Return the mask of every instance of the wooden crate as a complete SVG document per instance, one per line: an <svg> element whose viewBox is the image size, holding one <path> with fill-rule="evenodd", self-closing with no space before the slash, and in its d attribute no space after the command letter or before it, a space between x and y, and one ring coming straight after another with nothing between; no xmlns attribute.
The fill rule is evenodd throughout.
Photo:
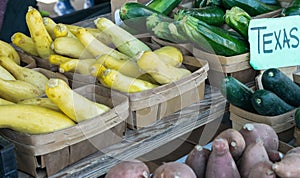
<svg viewBox="0 0 300 178"><path fill-rule="evenodd" d="M60 73L51 71L46 69L40 68L33 68L31 69L39 72L46 76L48 79L53 78L58 78L64 81L68 84L69 84L68 80L65 76Z"/></svg>
<svg viewBox="0 0 300 178"><path fill-rule="evenodd" d="M129 97L130 113L128 120L128 127L132 129L137 129L145 127L170 114L180 110L185 107L194 103L200 100L204 97L205 81L207 77L208 63L204 60L198 59L194 57L188 56L184 56L183 65L194 73L182 79L175 82L159 86L159 87L141 92L135 93L127 93L126 95Z"/></svg>
<svg viewBox="0 0 300 178"><path fill-rule="evenodd" d="M28 55L25 53L19 50L17 50L18 53L20 57L21 64L19 64L23 67L30 68L35 68L37 66L36 63L35 59L29 55Z"/></svg>
<svg viewBox="0 0 300 178"><path fill-rule="evenodd" d="M264 123L270 125L275 131L278 135L280 140L285 141L283 142L288 142L293 139L293 133L295 124L294 117L295 110L276 116L264 116L249 112L230 104L230 119L232 122L232 126L233 128L238 130L242 128L244 124L249 123Z"/></svg>
<svg viewBox="0 0 300 178"><path fill-rule="evenodd" d="M75 91L91 100L95 100L100 103L106 104L112 108L111 110L103 114L81 122L69 128L46 134L32 135L18 132L8 129L0 129L0 134L5 138L15 144L18 167L21 170L36 177L38 176L38 172L44 171L48 177L71 164L81 159L106 147L122 140L126 127L125 121L129 114L128 106L128 98L122 94L114 92L104 87L92 85L88 85L77 89Z"/></svg>
<svg viewBox="0 0 300 178"><path fill-rule="evenodd" d="M219 87L221 81L224 77L229 76L235 77L235 78L243 83L251 83L255 81L255 77L257 76L258 72L251 67L249 61L250 61L249 57L249 53L246 53L229 57L222 56L209 53L202 50L194 47L193 50L193 55L196 57L207 60L208 61L210 70L208 72L208 82L213 86Z"/></svg>
<svg viewBox="0 0 300 178"><path fill-rule="evenodd" d="M299 86L300 84L300 70L299 69L293 73L293 78L294 82L298 84Z"/></svg>
<svg viewBox="0 0 300 178"><path fill-rule="evenodd" d="M294 145L296 146L300 146L300 131L295 125L294 130Z"/></svg>

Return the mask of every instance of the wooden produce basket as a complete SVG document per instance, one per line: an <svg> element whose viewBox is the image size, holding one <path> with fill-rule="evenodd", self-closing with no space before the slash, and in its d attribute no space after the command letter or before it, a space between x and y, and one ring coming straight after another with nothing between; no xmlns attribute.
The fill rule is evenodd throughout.
<svg viewBox="0 0 300 178"><path fill-rule="evenodd" d="M0 135L15 144L15 148L17 159L18 169L36 177L38 176L38 172L45 172L47 176L50 176L75 162L110 145L114 144L122 140L126 127L125 121L129 114L128 105L128 98L120 93L113 92L109 89L100 86L92 85L88 85L83 87L75 89L75 91L91 100L95 100L100 103L110 106L112 109L103 114L81 122L71 127L47 134L33 135L18 132L8 129L0 129Z"/></svg>
<svg viewBox="0 0 300 178"><path fill-rule="evenodd" d="M298 70L293 73L293 78L294 82L298 84L299 86L300 84L300 70Z"/></svg>
<svg viewBox="0 0 300 178"><path fill-rule="evenodd" d="M294 145L296 146L300 146L300 129L298 129L295 125L294 130Z"/></svg>
<svg viewBox="0 0 300 178"><path fill-rule="evenodd" d="M173 113L200 100L204 98L205 82L207 78L208 64L205 60L198 59L194 57L188 56L184 56L183 65L194 73L186 77L175 82L159 86L159 87L141 92L135 93L129 93L125 94L129 97L130 110L130 114L128 120L128 127L132 129L137 129L145 127L155 122L160 119Z"/></svg>
<svg viewBox="0 0 300 178"><path fill-rule="evenodd" d="M230 105L230 119L232 122L232 126L233 128L238 130L242 128L244 124L249 123L264 123L270 125L275 131L278 135L280 140L286 142L288 142L293 139L294 126L295 126L294 116L295 110L276 116L264 116L246 111L231 104Z"/></svg>
<svg viewBox="0 0 300 178"><path fill-rule="evenodd" d="M246 53L229 57L222 56L209 53L197 48L193 48L193 55L196 57L207 60L208 61L210 70L208 72L208 82L213 86L219 87L221 81L224 77L229 76L235 77L235 78L243 83L251 83L255 81L255 77L257 76L258 72L253 69L250 65L249 53Z"/></svg>
<svg viewBox="0 0 300 178"><path fill-rule="evenodd" d="M21 51L17 50L18 53L20 57L21 63L20 65L23 67L30 68L35 68L37 66L36 63L35 59L31 56Z"/></svg>

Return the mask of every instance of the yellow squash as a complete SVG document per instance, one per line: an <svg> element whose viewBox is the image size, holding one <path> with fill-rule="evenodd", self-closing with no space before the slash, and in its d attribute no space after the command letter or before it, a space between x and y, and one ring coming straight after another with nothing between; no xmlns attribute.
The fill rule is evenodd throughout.
<svg viewBox="0 0 300 178"><path fill-rule="evenodd" d="M18 102L25 99L34 98L40 97L44 92L37 87L29 83L19 80L6 80L0 79L0 97L9 101L17 103Z"/></svg>
<svg viewBox="0 0 300 178"><path fill-rule="evenodd" d="M32 39L24 34L20 32L17 32L13 34L11 38L12 43L21 49L25 52L31 55L35 56L39 56L39 55L36 48L34 43Z"/></svg>
<svg viewBox="0 0 300 178"><path fill-rule="evenodd" d="M143 72L138 66L136 62L132 60L118 59L115 58L108 55L102 55L97 59L96 63L102 64L104 66L109 69L113 69L127 76L140 79L143 80L153 83L157 82L148 74Z"/></svg>
<svg viewBox="0 0 300 178"><path fill-rule="evenodd" d="M96 28L86 27L85 29L90 33L97 39L106 45L110 45L112 44L111 39L109 36L103 33L98 29ZM77 30L77 28L83 28L75 25L67 25L68 29L74 34Z"/></svg>
<svg viewBox="0 0 300 178"><path fill-rule="evenodd" d="M71 32L65 24L59 23L54 27L53 31L56 38L61 37L69 37L76 38L74 34L71 33Z"/></svg>
<svg viewBox="0 0 300 178"><path fill-rule="evenodd" d="M182 64L183 60L183 56L180 50L175 47L171 46L164 46L154 51L155 55L156 53L162 61L166 63L164 64L170 65L176 67L180 67Z"/></svg>
<svg viewBox="0 0 300 178"><path fill-rule="evenodd" d="M128 32L108 19L104 17L100 17L102 18L97 18L94 22L97 28L103 33L110 37L112 42L117 48L120 51L128 56L133 58L141 52L144 51L151 51L151 49L144 43Z"/></svg>
<svg viewBox="0 0 300 178"><path fill-rule="evenodd" d="M51 18L47 17L43 17L43 23L47 31L53 40L57 37L55 36L54 32L54 29L56 25L56 24Z"/></svg>
<svg viewBox="0 0 300 178"><path fill-rule="evenodd" d="M124 75L121 73L115 70L111 69L108 69L104 71L98 77L98 79L102 84L111 88L119 91L131 93L135 92L139 92L143 91L157 87L157 85L151 83L143 80L134 78Z"/></svg>
<svg viewBox="0 0 300 178"><path fill-rule="evenodd" d="M50 79L46 87L46 94L51 100L54 103L59 107L61 111L71 118L72 120L76 122L80 122L84 120L89 119L104 113L111 109L110 108L102 104L96 103L73 91L63 80L59 79Z"/></svg>
<svg viewBox="0 0 300 178"><path fill-rule="evenodd" d="M70 37L58 37L60 38L56 38L51 46L54 51L58 54L74 58L78 58L83 59L87 58L90 59L95 57L85 48L85 47L78 39Z"/></svg>
<svg viewBox="0 0 300 178"><path fill-rule="evenodd" d="M63 73L68 72L75 72L80 74L89 75L90 73L89 68L90 70L90 66L94 64L96 61L96 59L72 59L72 60L62 63L59 66L59 72Z"/></svg>
<svg viewBox="0 0 300 178"><path fill-rule="evenodd" d="M51 46L53 40L47 31L43 23L43 19L39 11L31 6L30 5L26 14L26 23L27 25L32 39L35 44L37 51L40 57L44 59L48 59L49 55L53 53L53 51L50 46Z"/></svg>
<svg viewBox="0 0 300 178"><path fill-rule="evenodd" d="M6 80L16 80L14 76L8 71L3 67L0 65L0 78Z"/></svg>
<svg viewBox="0 0 300 178"><path fill-rule="evenodd" d="M48 79L46 76L39 72L25 67L20 66L13 62L10 58L4 57L0 57L0 65L2 66L14 76L17 80L21 80L29 83L37 87L44 92L46 84L48 80Z"/></svg>
<svg viewBox="0 0 300 178"><path fill-rule="evenodd" d="M142 53L138 59L137 63L139 67L147 73L149 73L157 82L161 84L165 84L173 82L178 80L192 73L188 70L183 68L179 68L169 65L165 64L159 57L158 55L153 52L149 51L146 51Z"/></svg>
<svg viewBox="0 0 300 178"><path fill-rule="evenodd" d="M60 65L62 63L67 62L73 59L74 58L66 57L61 55L55 54L53 54L49 56L49 62L52 64L56 65Z"/></svg>
<svg viewBox="0 0 300 178"><path fill-rule="evenodd" d="M39 106L31 105L15 104L13 105L4 105L0 106L0 128L9 128L21 132L31 134L41 134L53 132L59 130L73 126L75 124L72 120L62 113L58 112Z"/></svg>
<svg viewBox="0 0 300 178"><path fill-rule="evenodd" d="M0 105L6 105L17 104L15 103L2 98L0 98Z"/></svg>
<svg viewBox="0 0 300 178"><path fill-rule="evenodd" d="M4 41L0 40L0 56L6 56L12 59L16 64L20 65L20 57L16 50L9 44Z"/></svg>
<svg viewBox="0 0 300 178"><path fill-rule="evenodd" d="M77 29L74 33L79 40L94 57L97 58L101 56L106 54L111 56L117 59L124 59L129 60L130 58L126 55L114 49L109 47L97 39L89 32L84 28L77 28Z"/></svg>
<svg viewBox="0 0 300 178"><path fill-rule="evenodd" d="M142 71L139 68L136 62L135 62L131 60L121 59L117 59L108 55L103 55L99 57L96 62L97 63L104 65L105 67L109 69L113 69L118 71L125 75L136 78L141 77L139 76L143 75Z"/></svg>
<svg viewBox="0 0 300 178"><path fill-rule="evenodd" d="M31 99L26 99L19 102L17 103L20 104L35 105L43 107L54 110L60 112L61 112L61 111L56 104L55 104L48 98L29 98Z"/></svg>

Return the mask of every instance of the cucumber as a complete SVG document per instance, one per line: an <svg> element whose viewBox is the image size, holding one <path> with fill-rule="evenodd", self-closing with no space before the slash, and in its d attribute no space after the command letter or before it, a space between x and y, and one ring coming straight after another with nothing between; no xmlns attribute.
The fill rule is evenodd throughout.
<svg viewBox="0 0 300 178"><path fill-rule="evenodd" d="M150 2L147 6L161 13L166 15L170 14L173 10L174 9L183 1L181 0L154 0Z"/></svg>
<svg viewBox="0 0 300 178"><path fill-rule="evenodd" d="M198 8L182 9L177 12L174 16L175 19L179 19L181 18L186 15L190 15L211 25L219 26L223 24L224 22L224 18L223 18L225 14L223 10L219 7L215 6L206 6L208 7ZM182 16L182 17L178 17L178 16Z"/></svg>
<svg viewBox="0 0 300 178"><path fill-rule="evenodd" d="M193 43L197 45L201 48L211 53L219 55L228 56L232 56L241 54L249 51L249 44L247 41L239 39L237 37L232 35L232 33L227 30L223 29L219 27L210 25L200 20L189 15L185 15L180 21L180 25L182 30L185 34Z"/></svg>
<svg viewBox="0 0 300 178"><path fill-rule="evenodd" d="M251 99L253 95L254 91L250 88L245 85L235 78L230 76L226 76L221 82L220 88L222 95L226 98L228 102L238 107L250 112L255 112L255 110L252 105Z"/></svg>
<svg viewBox="0 0 300 178"><path fill-rule="evenodd" d="M256 111L261 115L270 116L274 116L283 114L290 111L294 109L294 107L288 104L278 96L274 93L268 90L262 89L258 90L256 90L253 95L251 101L252 99L252 104Z"/></svg>
<svg viewBox="0 0 300 178"><path fill-rule="evenodd" d="M299 130L300 128L300 108L297 108L294 116L295 121L295 125Z"/></svg>
<svg viewBox="0 0 300 178"><path fill-rule="evenodd" d="M140 32L147 32L146 23L146 18L155 13L156 13L162 16L166 16L159 12L154 10L151 8L139 3L133 2L128 2L121 7L120 10L119 14L122 21L128 26L135 29Z"/></svg>
<svg viewBox="0 0 300 178"><path fill-rule="evenodd" d="M262 76L262 84L264 88L264 89L269 90L273 92L287 103L291 105L296 107L300 106L300 87L295 83L286 75L278 69L274 68L270 68L265 71L264 72Z"/></svg>
<svg viewBox="0 0 300 178"><path fill-rule="evenodd" d="M223 6L227 9L231 9L232 7L237 6L241 8L247 12L250 16L254 16L269 12L279 9L281 7L278 5L268 5L259 1L260 0L222 0L222 2Z"/></svg>

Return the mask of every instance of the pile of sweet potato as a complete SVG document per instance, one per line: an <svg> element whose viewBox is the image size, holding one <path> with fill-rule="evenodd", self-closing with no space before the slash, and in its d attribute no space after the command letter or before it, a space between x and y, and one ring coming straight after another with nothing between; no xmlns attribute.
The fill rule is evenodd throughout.
<svg viewBox="0 0 300 178"><path fill-rule="evenodd" d="M279 144L278 136L277 135L273 128L268 125L259 123L252 123L250 124L245 124L241 130L227 129L220 133L212 142L212 150L206 149L198 145L189 153L185 163L191 167L199 178L277 178L275 177L294 178L300 177L300 147L294 148L290 150L284 155L278 150Z"/></svg>
<svg viewBox="0 0 300 178"><path fill-rule="evenodd" d="M105 178L113 178L117 177L130 178L147 178L151 177L156 178L237 178L274 178L278 177L291 178L300 178L300 147L293 148L284 154L278 150L279 142L276 132L269 125L258 123L251 123L245 124L241 130L227 129L220 133L212 142L212 149L210 150L198 145L189 153L184 163L174 162L165 163L159 167L150 175L149 170L146 164L138 160L124 161L110 169Z"/></svg>

